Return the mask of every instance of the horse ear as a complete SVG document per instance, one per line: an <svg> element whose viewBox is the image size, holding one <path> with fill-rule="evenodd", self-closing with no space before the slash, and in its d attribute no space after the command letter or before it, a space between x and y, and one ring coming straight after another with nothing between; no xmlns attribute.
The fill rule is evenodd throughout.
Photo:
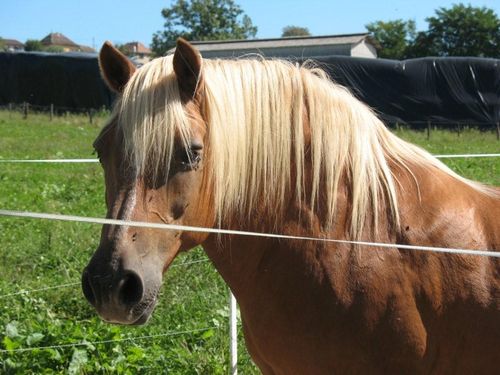
<svg viewBox="0 0 500 375"><path fill-rule="evenodd" d="M108 41L106 41L101 48L99 55L99 64L101 73L109 88L117 93L121 93L126 84L137 68L132 64L128 58L117 49Z"/></svg>
<svg viewBox="0 0 500 375"><path fill-rule="evenodd" d="M178 82L181 93L185 98L190 99L194 98L201 87L201 69L202 59L200 54L192 45L182 38L178 38L173 59L173 66Z"/></svg>

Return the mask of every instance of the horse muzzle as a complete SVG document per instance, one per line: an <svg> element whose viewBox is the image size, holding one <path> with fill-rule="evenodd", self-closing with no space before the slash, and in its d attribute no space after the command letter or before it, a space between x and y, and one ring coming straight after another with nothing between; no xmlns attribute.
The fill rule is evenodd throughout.
<svg viewBox="0 0 500 375"><path fill-rule="evenodd" d="M159 282L150 276L147 280L138 272L134 270L128 269L104 272L92 268L92 261L82 273L82 289L85 296L89 303L94 306L98 314L105 321L111 323L133 325L139 325L147 322L156 305L158 293L161 283L161 276Z"/></svg>

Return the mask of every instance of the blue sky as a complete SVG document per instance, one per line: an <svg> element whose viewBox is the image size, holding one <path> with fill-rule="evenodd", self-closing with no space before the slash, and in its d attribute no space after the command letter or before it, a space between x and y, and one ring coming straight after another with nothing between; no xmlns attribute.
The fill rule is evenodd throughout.
<svg viewBox="0 0 500 375"><path fill-rule="evenodd" d="M138 40L147 45L151 42L152 34L163 27L161 9L170 5L173 1L159 0L2 0L0 7L0 37L17 39L23 42L27 39L40 39L51 32L61 32L78 44L99 47L106 40L121 43ZM425 18L433 14L436 7L448 7L459 1L437 0L381 0L375 1L365 0L349 1L291 0L287 1L255 0L236 0L258 28L257 38L280 37L283 26L294 25L308 27L312 35L345 34L365 31L364 25L375 20L414 19L419 30L426 28ZM500 17L500 0L482 0L467 2L475 6L486 6L493 9Z"/></svg>

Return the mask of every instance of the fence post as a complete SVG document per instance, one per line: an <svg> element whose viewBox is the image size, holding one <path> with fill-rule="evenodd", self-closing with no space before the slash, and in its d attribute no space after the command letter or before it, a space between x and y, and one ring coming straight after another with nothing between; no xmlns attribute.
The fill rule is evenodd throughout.
<svg viewBox="0 0 500 375"><path fill-rule="evenodd" d="M27 102L23 102L23 119L27 119L28 115L29 108L29 104Z"/></svg>
<svg viewBox="0 0 500 375"><path fill-rule="evenodd" d="M461 125L459 124L457 124L457 136L460 137L461 133Z"/></svg>
<svg viewBox="0 0 500 375"><path fill-rule="evenodd" d="M53 119L54 107L53 103L51 103L50 108L50 121L54 120Z"/></svg>
<svg viewBox="0 0 500 375"><path fill-rule="evenodd" d="M497 141L500 140L500 122L497 122L496 125L496 131L497 137Z"/></svg>
<svg viewBox="0 0 500 375"><path fill-rule="evenodd" d="M234 296L231 291L229 292L230 296L230 344L230 375L238 375L237 366L237 309L236 300Z"/></svg>
<svg viewBox="0 0 500 375"><path fill-rule="evenodd" d="M430 138L431 126L431 122L429 119L427 122L427 137L428 141Z"/></svg>
<svg viewBox="0 0 500 375"><path fill-rule="evenodd" d="M89 122L91 124L93 124L93 110L92 108L88 110Z"/></svg>

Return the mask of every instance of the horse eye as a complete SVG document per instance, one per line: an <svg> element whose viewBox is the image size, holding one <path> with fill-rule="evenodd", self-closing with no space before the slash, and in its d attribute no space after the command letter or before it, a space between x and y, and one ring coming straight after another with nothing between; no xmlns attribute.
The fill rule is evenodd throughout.
<svg viewBox="0 0 500 375"><path fill-rule="evenodd" d="M201 160L201 152L203 147L199 144L195 143L190 145L189 149L183 149L180 153L178 157L178 162L181 170L185 171L192 170L196 170L198 167Z"/></svg>

